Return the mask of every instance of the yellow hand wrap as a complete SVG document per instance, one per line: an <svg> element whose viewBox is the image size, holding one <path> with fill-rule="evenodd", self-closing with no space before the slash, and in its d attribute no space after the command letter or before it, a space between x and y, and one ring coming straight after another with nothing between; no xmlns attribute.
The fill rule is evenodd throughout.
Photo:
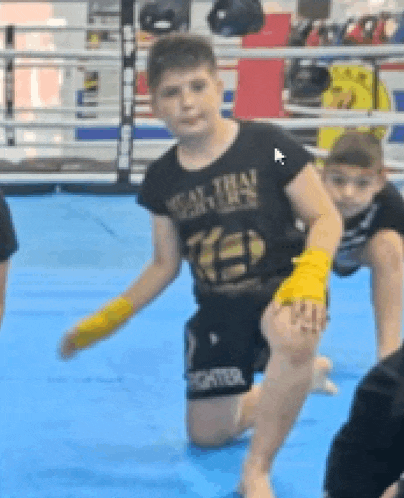
<svg viewBox="0 0 404 498"><path fill-rule="evenodd" d="M76 348L81 349L106 336L112 332L128 318L130 317L133 311L133 306L124 297L118 297L112 301L102 309L93 315L85 319L77 325L77 329L78 333L72 340Z"/></svg>
<svg viewBox="0 0 404 498"><path fill-rule="evenodd" d="M331 257L326 251L317 249L308 249L302 253L299 257L294 258L295 267L292 273L280 286L275 294L274 298L275 302L282 304L289 304L298 300L309 300L319 302L325 304L326 300L326 283L331 266Z"/></svg>

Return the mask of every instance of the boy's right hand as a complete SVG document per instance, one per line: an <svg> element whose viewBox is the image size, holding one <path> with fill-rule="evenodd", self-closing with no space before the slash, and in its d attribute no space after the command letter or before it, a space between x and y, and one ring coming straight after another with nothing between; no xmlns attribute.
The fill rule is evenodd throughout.
<svg viewBox="0 0 404 498"><path fill-rule="evenodd" d="M78 336L79 332L76 327L74 329L67 333L62 339L59 350L59 355L62 360L69 360L73 358L77 354L78 350L76 344L76 340Z"/></svg>
<svg viewBox="0 0 404 498"><path fill-rule="evenodd" d="M99 341L109 336L127 321L133 315L133 305L124 297L120 296L111 301L102 309L78 323L64 338L61 345L60 352L62 359L70 359L78 350L86 348Z"/></svg>

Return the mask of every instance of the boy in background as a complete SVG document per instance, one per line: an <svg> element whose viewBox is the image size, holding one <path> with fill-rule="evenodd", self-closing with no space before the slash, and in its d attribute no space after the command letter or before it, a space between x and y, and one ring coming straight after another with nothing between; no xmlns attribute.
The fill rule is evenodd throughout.
<svg viewBox="0 0 404 498"><path fill-rule="evenodd" d="M323 182L344 219L344 231L341 244L334 261L334 271L342 277L351 275L362 266L370 267L372 279L371 283L377 333L377 349L379 362L364 377L356 390L348 420L337 433L330 448L324 485L326 498L404 498L404 487L400 479L404 471L404 349L401 342L403 287L404 200L395 186L385 178L381 143L371 133L347 132L335 142L323 169Z"/></svg>

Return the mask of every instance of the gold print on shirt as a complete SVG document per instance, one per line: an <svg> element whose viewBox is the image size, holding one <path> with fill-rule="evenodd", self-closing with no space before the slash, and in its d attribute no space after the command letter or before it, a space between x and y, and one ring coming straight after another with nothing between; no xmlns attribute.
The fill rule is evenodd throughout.
<svg viewBox="0 0 404 498"><path fill-rule="evenodd" d="M196 273L201 280L214 284L230 282L244 275L252 265L256 264L261 260L265 253L265 244L262 238L255 232L252 229L245 233L238 232L223 236L223 227L215 227L209 232L205 231L201 231L193 235L187 240L188 254L188 258L193 265Z"/></svg>
<svg viewBox="0 0 404 498"><path fill-rule="evenodd" d="M228 174L215 177L211 180L211 185L212 195L207 195L206 190L206 186L197 186L187 192L182 192L174 196L167 201L167 206L169 210L177 218L182 220L194 218L202 215L210 211L215 211L219 213L226 213L248 209L255 209L258 207L257 184L257 169L251 169L245 172Z"/></svg>

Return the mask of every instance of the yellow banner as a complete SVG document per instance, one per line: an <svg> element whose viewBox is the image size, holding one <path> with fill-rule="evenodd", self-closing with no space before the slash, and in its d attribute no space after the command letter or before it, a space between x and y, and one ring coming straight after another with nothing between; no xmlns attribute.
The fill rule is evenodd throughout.
<svg viewBox="0 0 404 498"><path fill-rule="evenodd" d="M331 83L329 87L322 95L322 108L347 109L356 109L371 110L373 107L373 71L363 66L349 65L334 65L329 68L331 77ZM329 150L334 142L348 128L338 127L327 127L319 130L318 137L318 147ZM390 110L390 100L388 91L384 83L379 78L378 85L378 110ZM347 123L349 129L355 128L359 131L372 131L380 140L385 134L388 127L381 126L372 128L364 126L360 127L349 127L349 117Z"/></svg>

